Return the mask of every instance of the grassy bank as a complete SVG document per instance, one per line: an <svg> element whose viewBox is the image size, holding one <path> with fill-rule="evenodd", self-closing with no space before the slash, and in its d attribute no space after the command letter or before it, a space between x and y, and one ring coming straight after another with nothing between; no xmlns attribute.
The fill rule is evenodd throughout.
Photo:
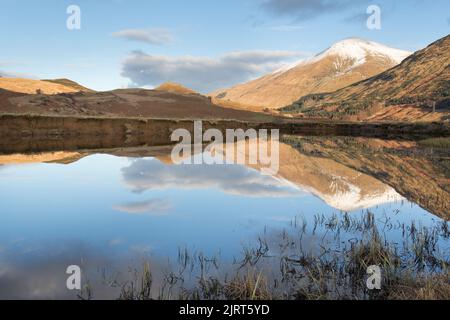
<svg viewBox="0 0 450 320"><path fill-rule="evenodd" d="M432 138L423 140L419 142L420 145L424 147L439 148L445 149L449 149L450 147L450 137L441 137L439 138Z"/></svg>
<svg viewBox="0 0 450 320"><path fill-rule="evenodd" d="M192 132L194 127L194 120L143 118L84 117L64 116L13 115L1 114L0 119L0 134L3 139L0 140L0 152L27 152L26 148L20 147L19 150L14 150L16 145L34 146L28 151L38 151L38 145L42 145L44 149L39 151L52 151L52 147L45 149L45 144L50 140L52 145L58 142L65 145L80 145L84 148L98 148L104 146L110 147L148 145L152 146L172 143L170 137L174 130L182 128ZM281 118L270 121L244 121L212 119L203 121L203 130L214 128L224 132L228 129L279 129L282 134L292 134L310 136L343 136L389 138L410 138L422 140L434 137L450 137L450 123L375 123L324 121L295 121Z"/></svg>

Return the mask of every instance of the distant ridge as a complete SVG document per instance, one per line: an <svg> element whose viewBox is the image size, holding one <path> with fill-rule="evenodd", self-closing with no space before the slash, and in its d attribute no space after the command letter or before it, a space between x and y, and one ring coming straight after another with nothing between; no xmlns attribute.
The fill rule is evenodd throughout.
<svg viewBox="0 0 450 320"><path fill-rule="evenodd" d="M0 89L8 90L12 92L28 94L34 94L38 93L51 95L63 93L86 92L95 92L80 85L75 82L65 79L53 80L37 80L21 78L12 78L0 77Z"/></svg>
<svg viewBox="0 0 450 320"><path fill-rule="evenodd" d="M195 91L185 87L183 85L173 82L166 82L154 89L158 91L163 91L175 93L184 94L200 94Z"/></svg>

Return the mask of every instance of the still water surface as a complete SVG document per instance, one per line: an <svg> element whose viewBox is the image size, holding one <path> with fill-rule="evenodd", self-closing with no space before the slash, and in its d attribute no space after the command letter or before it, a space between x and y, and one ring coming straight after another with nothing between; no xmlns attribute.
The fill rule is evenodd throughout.
<svg viewBox="0 0 450 320"><path fill-rule="evenodd" d="M284 143L281 148L280 170L277 176L263 175L256 166L232 165L173 165L167 156L126 155L126 152L92 153L88 152L3 156L0 170L0 298L68 298L76 296L65 289L65 268L70 264L83 265L92 275L106 273L105 269L125 270L144 257L161 266L177 260L180 249L203 253L208 256L220 256L221 261L230 262L240 256L244 247L253 245L262 234L268 234L287 227L296 219L313 224L315 215L330 216L347 212L355 217L369 211L380 221L389 221L393 225L410 224L413 220L418 225L427 227L443 221L442 216L400 195L394 187L344 164L340 161L310 152L304 152ZM393 241L401 241L401 230L394 228L385 232ZM438 244L448 251L450 243L447 238ZM101 298L112 298L107 290L97 292ZM349 236L338 241L351 240Z"/></svg>

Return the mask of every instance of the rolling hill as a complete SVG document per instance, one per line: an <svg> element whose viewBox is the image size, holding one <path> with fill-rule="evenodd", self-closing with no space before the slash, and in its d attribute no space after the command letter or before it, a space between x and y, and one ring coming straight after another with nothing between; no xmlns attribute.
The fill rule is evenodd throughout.
<svg viewBox="0 0 450 320"><path fill-rule="evenodd" d="M155 88L155 90L160 91L164 91L173 93L186 94L200 94L195 91L185 87L180 84L172 82L168 82L161 84L159 87Z"/></svg>
<svg viewBox="0 0 450 320"><path fill-rule="evenodd" d="M12 78L0 77L0 88L9 91L19 93L30 94L34 94L38 93L50 95L62 93L87 92L93 92L93 91L80 85L77 83L66 79L48 80L37 80L21 78Z"/></svg>
<svg viewBox="0 0 450 320"><path fill-rule="evenodd" d="M189 94L157 90L133 89L124 89L102 92L83 92L57 84L49 83L51 90L59 89L68 91L56 94L29 94L0 89L0 114L33 115L58 116L124 118L190 119L219 120L223 119L234 120L263 121L269 121L273 118L266 114L221 107L212 103L210 98L197 94ZM48 82L42 81L38 85Z"/></svg>

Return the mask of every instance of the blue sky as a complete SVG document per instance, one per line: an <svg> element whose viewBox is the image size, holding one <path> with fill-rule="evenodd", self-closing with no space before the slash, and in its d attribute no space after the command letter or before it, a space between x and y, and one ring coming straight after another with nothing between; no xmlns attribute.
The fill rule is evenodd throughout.
<svg viewBox="0 0 450 320"><path fill-rule="evenodd" d="M350 37L360 37L402 49L414 51L448 34L450 29L450 2L446 0L427 1L423 0L334 0L238 0L218 1L196 0L146 0L43 0L39 1L19 0L0 0L0 36L3 44L0 53L0 73L6 75L20 75L41 78L69 78L94 89L103 90L131 86L151 87L168 80L176 81L205 92L253 78L277 68L281 64L320 52L339 40ZM381 8L382 30L370 30L366 27L367 7L373 3ZM81 30L69 30L66 26L66 21L69 16L66 12L68 5L78 5L81 10Z"/></svg>

